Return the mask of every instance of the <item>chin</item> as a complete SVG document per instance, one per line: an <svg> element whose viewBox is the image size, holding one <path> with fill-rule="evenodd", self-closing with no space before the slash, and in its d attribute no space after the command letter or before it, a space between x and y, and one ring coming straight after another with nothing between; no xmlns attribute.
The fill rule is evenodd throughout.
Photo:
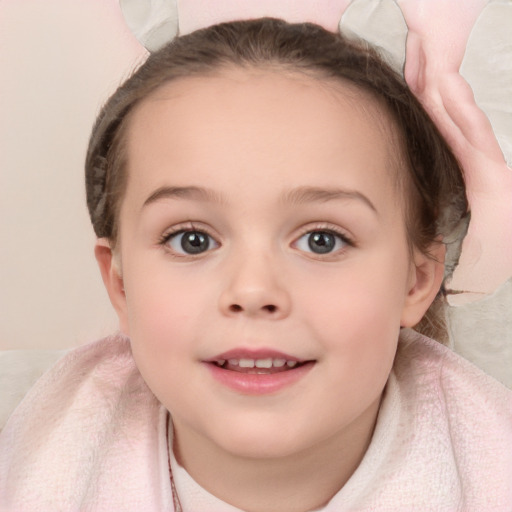
<svg viewBox="0 0 512 512"><path fill-rule="evenodd" d="M220 448L234 456L253 459L276 459L290 457L311 447L321 439L314 439L310 428L300 430L287 428L283 422L265 422L256 420L250 424L240 424L222 428L221 435L213 439Z"/></svg>

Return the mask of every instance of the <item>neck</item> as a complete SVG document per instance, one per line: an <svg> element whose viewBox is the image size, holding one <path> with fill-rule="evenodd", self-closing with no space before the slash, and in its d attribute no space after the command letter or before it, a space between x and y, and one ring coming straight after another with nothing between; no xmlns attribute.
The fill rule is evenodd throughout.
<svg viewBox="0 0 512 512"><path fill-rule="evenodd" d="M364 422L360 422L353 428L348 427L338 434L298 453L280 458L253 458L241 457L223 450L194 432L182 427L178 422L174 421L175 436L174 441L174 452L178 461L198 484L215 496L223 501L248 512L307 512L323 506L343 487L360 463L369 445L377 416L379 401L366 411Z"/></svg>

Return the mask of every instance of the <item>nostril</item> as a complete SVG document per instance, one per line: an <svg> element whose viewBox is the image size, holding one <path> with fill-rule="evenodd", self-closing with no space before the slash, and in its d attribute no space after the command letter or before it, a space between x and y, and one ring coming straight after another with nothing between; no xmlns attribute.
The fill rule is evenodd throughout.
<svg viewBox="0 0 512 512"><path fill-rule="evenodd" d="M260 311L265 311L269 313L275 313L278 309L278 307L272 304L268 304L261 307ZM231 304L229 307L229 311L233 313L239 313L244 311L244 307L238 304ZM248 307L247 312L251 311L252 308Z"/></svg>

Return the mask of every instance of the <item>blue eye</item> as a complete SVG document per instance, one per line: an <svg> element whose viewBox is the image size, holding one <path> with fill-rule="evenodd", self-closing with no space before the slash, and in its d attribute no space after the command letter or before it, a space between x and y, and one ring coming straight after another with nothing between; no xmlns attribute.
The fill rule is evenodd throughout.
<svg viewBox="0 0 512 512"><path fill-rule="evenodd" d="M338 251L350 243L342 236L331 231L323 230L318 230L309 232L299 238L296 243L296 246L299 250L307 252L312 252L316 254L326 254Z"/></svg>
<svg viewBox="0 0 512 512"><path fill-rule="evenodd" d="M174 252L189 255L194 255L203 253L214 248L218 248L218 243L210 236L208 234L201 231L193 230L182 230L167 237L165 244L169 246Z"/></svg>

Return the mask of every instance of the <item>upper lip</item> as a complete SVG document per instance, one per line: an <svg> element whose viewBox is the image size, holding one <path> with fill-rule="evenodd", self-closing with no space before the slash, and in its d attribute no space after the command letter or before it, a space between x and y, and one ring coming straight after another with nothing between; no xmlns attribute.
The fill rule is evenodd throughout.
<svg viewBox="0 0 512 512"><path fill-rule="evenodd" d="M213 362L232 359L251 359L255 360L264 359L283 359L287 361L303 362L307 359L302 359L276 350L268 349L234 348L213 357L207 359L205 362Z"/></svg>

